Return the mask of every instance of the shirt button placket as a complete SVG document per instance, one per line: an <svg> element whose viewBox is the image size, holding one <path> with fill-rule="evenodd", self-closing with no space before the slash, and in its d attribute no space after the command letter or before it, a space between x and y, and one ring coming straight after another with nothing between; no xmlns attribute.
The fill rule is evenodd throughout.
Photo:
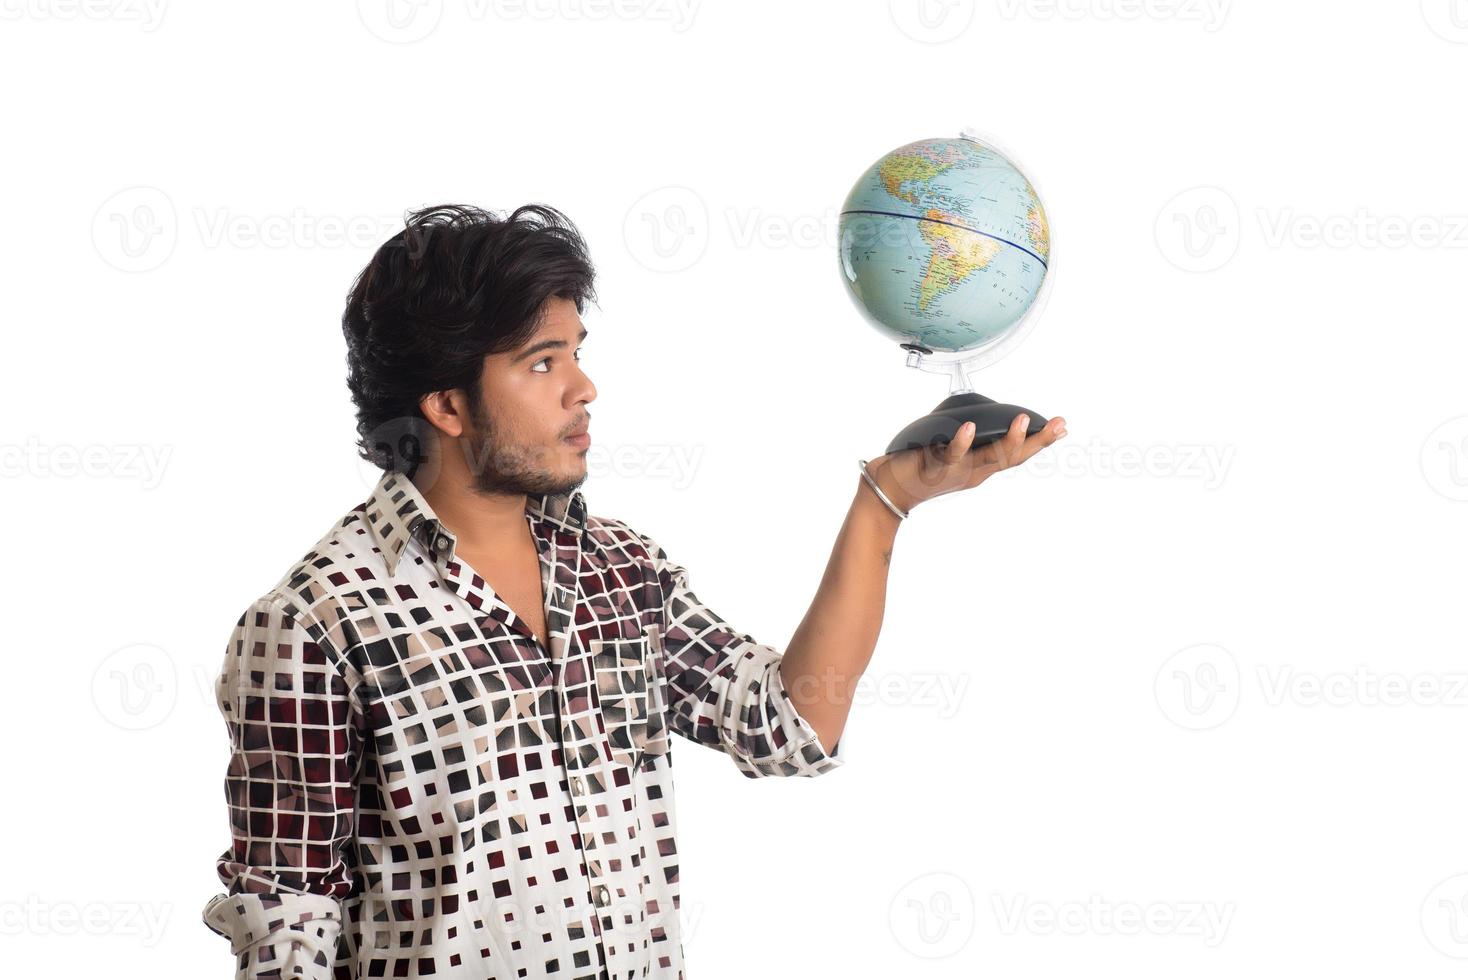
<svg viewBox="0 0 1468 980"><path fill-rule="evenodd" d="M549 603L547 628L552 638L564 633L564 639L558 644L553 638L549 644L551 657L558 657L568 651L571 640L569 633L570 625L574 618L574 590L563 584L556 583ZM581 775L573 772L569 780L573 806L583 842L597 839L597 831L593 825L595 818L586 799L586 784ZM610 890L606 884L596 884L591 893L596 907L603 908L610 904ZM600 860L590 859L586 863L594 880L600 871ZM562 736L567 739L575 737L575 726L567 719ZM567 761L577 758L575 753L566 752Z"/></svg>

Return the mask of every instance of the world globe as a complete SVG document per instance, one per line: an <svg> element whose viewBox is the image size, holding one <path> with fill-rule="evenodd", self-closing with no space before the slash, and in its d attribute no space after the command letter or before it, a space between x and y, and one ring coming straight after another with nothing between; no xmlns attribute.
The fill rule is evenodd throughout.
<svg viewBox="0 0 1468 980"><path fill-rule="evenodd" d="M907 365L950 376L950 395L929 413L906 426L888 445L887 452L947 444L966 420L976 424L972 450L1001 439L1022 412L1030 417L1027 434L1039 433L1048 420L1037 413L979 395L968 386L968 372L1007 353L1034 321L1050 278L1050 228L1044 207L1032 183L1008 157L966 128L957 138L917 139L885 154L859 176L844 201L838 221L839 267L848 294L868 323L907 351Z"/></svg>
<svg viewBox="0 0 1468 980"><path fill-rule="evenodd" d="M871 326L902 345L929 353L969 351L996 342L1012 330L1036 301L1049 269L1050 235L1045 210L1030 181L1007 157L975 138L967 136L913 141L882 156L855 181L840 211L838 226L839 256L843 282Z"/></svg>

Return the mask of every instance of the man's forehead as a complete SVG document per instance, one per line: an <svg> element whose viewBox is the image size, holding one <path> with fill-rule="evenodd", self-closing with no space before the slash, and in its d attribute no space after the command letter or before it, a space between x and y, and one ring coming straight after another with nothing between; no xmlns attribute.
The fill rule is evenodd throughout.
<svg viewBox="0 0 1468 980"><path fill-rule="evenodd" d="M588 334L572 301L564 299L559 306L552 306L549 300L543 307L533 333L514 349L493 356L509 365L518 364L543 352L577 347Z"/></svg>
<svg viewBox="0 0 1468 980"><path fill-rule="evenodd" d="M546 304L536 332L537 337L547 334L578 333L585 329L574 301L558 297L552 297Z"/></svg>

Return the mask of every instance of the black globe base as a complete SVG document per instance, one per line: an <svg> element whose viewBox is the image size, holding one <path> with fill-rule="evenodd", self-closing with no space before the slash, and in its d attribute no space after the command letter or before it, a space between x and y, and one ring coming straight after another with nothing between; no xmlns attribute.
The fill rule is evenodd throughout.
<svg viewBox="0 0 1468 980"><path fill-rule="evenodd" d="M1003 404L973 392L951 395L938 404L932 412L906 426L887 446L886 453L893 453L909 449L947 445L964 422L973 421L977 427L971 449L975 449L998 440L1007 433L1015 417L1022 413L1029 413L1030 420L1026 435L1037 434L1048 423L1047 419L1032 411L1015 405Z"/></svg>

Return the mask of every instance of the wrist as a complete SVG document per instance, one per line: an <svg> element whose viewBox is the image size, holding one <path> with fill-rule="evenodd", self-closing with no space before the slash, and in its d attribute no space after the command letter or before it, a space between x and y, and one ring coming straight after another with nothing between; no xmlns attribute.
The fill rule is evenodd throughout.
<svg viewBox="0 0 1468 980"><path fill-rule="evenodd" d="M912 502L894 488L890 476L880 464L868 463L866 467L866 477L859 474L855 503L883 516L894 525L900 523L910 514Z"/></svg>
<svg viewBox="0 0 1468 980"><path fill-rule="evenodd" d="M893 513L891 509L878 498L869 485L858 477L858 485L850 509L850 517L856 519L858 523L872 528L887 537L894 538L904 520Z"/></svg>

